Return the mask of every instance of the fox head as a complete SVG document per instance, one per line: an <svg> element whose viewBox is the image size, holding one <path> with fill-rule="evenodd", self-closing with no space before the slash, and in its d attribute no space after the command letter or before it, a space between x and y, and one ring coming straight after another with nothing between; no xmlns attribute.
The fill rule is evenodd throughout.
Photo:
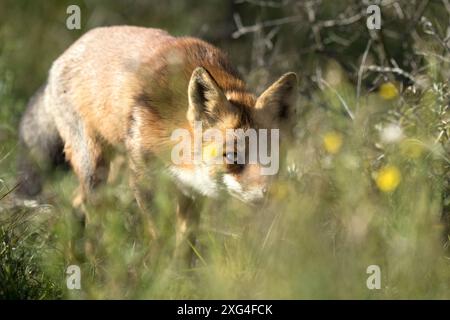
<svg viewBox="0 0 450 320"><path fill-rule="evenodd" d="M193 72L189 82L187 119L189 124L189 129L172 135L173 139L183 138L172 150L173 164L169 170L183 185L188 186L206 196L215 197L223 190L245 202L250 203L263 199L268 189L271 176L278 171L278 137L289 129L289 121L292 117L296 97L297 77L295 73L287 73L281 77L258 97L243 90L223 90L209 72L202 67L198 67Z"/></svg>

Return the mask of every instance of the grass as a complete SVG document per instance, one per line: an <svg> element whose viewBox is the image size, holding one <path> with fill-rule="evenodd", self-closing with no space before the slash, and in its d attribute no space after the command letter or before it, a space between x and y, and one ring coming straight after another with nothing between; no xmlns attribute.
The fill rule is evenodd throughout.
<svg viewBox="0 0 450 320"><path fill-rule="evenodd" d="M245 298L262 299L450 299L450 255L443 245L445 224L441 223L441 215L449 206L449 135L448 55L433 40L414 43L413 53L429 50L428 55L420 59L420 71L414 75L419 81L415 85L405 84L391 74L376 75L377 88L361 87L335 59L312 56L302 65L295 64L292 56L287 55L284 63L299 74L308 73L302 67L319 66L323 79L312 84L312 76L299 86L302 94L298 104L294 138L281 165L281 172L270 193L270 199L261 210L256 211L235 200L226 197L216 200L203 199L201 230L195 248L198 256L196 266L190 269L178 269L172 258L175 237L173 191L175 187L165 175L158 174L155 210L163 244L159 255L154 254L150 241L139 233L136 218L137 209L123 172L115 184L99 190L99 204L88 208L92 218L82 244L70 241L79 232L70 203L77 182L71 173L57 172L48 180L40 204L33 208L15 205L11 194L0 201L0 298L41 299L152 299L156 298L179 299ZM0 74L0 198L14 186L17 122L28 96L14 88L27 68L17 62L10 68L8 61L29 61L24 57L13 55L14 49L0 46L0 69L9 71ZM67 290L65 269L74 263L81 267L81 290ZM381 273L381 290L369 290L366 285L370 265L379 265ZM267 85L264 73L257 68L246 75L255 88ZM13 25L10 21L0 34L7 39L10 47L20 46L20 39L14 42L9 34ZM88 253L86 260L74 255L74 248L86 246ZM50 64L38 61L33 65L36 70L43 70ZM45 76L43 71L31 80L37 83ZM363 83L371 80L372 73L365 71ZM32 89L22 86L22 90L31 93Z"/></svg>
<svg viewBox="0 0 450 320"><path fill-rule="evenodd" d="M29 210L26 211L22 210L15 213L6 219L4 212L2 215L0 231L0 299L43 299L58 298L62 297L62 289L61 284L44 272L43 268L45 252L49 250L43 237L47 236L46 230L31 227L32 225L29 221L35 213Z"/></svg>
<svg viewBox="0 0 450 320"><path fill-rule="evenodd" d="M380 108L385 118L386 109L405 102L386 102L374 93L372 107L363 104L352 122L345 114L310 108L299 118L299 136L289 151L283 172L272 190L271 199L262 211L254 212L237 201L224 199L215 201L205 199L202 214L202 231L196 247L198 259L195 269L177 270L171 257L174 240L174 205L171 198L173 187L166 176L159 176L156 210L165 245L160 256L152 256L148 239L140 237L135 225L136 209L125 179L100 191L101 204L90 209L92 220L86 232L86 240L91 246L88 261L79 261L73 257L69 239L76 230L69 201L77 183L71 174L59 173L47 186L46 195L52 194L51 213L39 222L40 229L31 233L37 222L31 221L25 232L15 232L17 227L7 224L2 227L2 253L1 257L3 297L38 298L170 298L349 298L364 299L393 298L419 298L448 299L450 290L450 260L441 245L442 227L439 222L442 209L444 153L430 138L413 136L416 128L409 129L399 141L372 147L380 135L367 129L367 124L374 118L369 108ZM64 269L71 264L79 264L82 271L82 290L66 290ZM366 268L371 265L381 266L381 290L368 290ZM318 99L330 99L330 104L335 103L333 93L326 93ZM384 173L384 181L377 175ZM424 101L420 98L417 109ZM5 270L15 270L15 275Z"/></svg>

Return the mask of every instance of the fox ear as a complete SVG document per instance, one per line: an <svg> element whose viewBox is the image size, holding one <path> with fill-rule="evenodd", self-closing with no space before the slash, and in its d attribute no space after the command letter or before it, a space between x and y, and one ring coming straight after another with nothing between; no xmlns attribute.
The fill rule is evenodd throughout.
<svg viewBox="0 0 450 320"><path fill-rule="evenodd" d="M297 84L298 82L296 73L291 72L285 74L282 76L266 90L263 92L257 100L255 107L258 115L262 123L267 124L271 124L271 127L283 125L285 123L290 122L287 120L291 119L294 111L294 107L297 97Z"/></svg>
<svg viewBox="0 0 450 320"><path fill-rule="evenodd" d="M192 122L197 121L205 121L210 125L220 118L222 109L225 108L228 102L222 90L208 71L202 67L198 67L193 72L189 84L188 90L189 106L187 116L188 120Z"/></svg>

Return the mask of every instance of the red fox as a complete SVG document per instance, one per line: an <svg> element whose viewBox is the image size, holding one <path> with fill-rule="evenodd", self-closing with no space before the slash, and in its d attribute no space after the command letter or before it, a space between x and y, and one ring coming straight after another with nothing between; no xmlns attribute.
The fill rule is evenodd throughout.
<svg viewBox="0 0 450 320"><path fill-rule="evenodd" d="M157 238L157 231L152 222L147 203L151 194L147 192L157 185L157 181L151 181L147 170L153 162L161 161L181 190L177 212L178 224L177 238L181 243L194 230L198 215L194 210L192 194L214 196L223 189L249 203L264 197L269 177L261 175L259 163L239 163L235 161L212 164L199 163L175 164L169 158L175 143L170 136L175 129L182 128L192 133L195 121L201 121L204 128L214 128L223 132L227 129L284 129L292 117L296 95L297 77L294 72L285 74L258 97L249 91L239 74L221 50L199 39L190 37L173 37L163 30L126 26L96 28L86 33L64 52L52 65L46 83L31 99L21 120L19 132L23 154L19 156L20 192L31 197L41 190L41 172L60 160L63 153L81 183L74 201L75 208L88 201L95 188L104 181L111 161L110 150L122 152L127 157L131 174L130 183L140 210L144 212L150 233ZM235 145L228 143L220 157L228 158L236 153ZM211 143L204 147L212 151Z"/></svg>

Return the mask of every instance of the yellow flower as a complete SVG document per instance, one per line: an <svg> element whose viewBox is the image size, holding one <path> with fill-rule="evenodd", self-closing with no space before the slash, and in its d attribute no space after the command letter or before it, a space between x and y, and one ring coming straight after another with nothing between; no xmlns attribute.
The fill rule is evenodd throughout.
<svg viewBox="0 0 450 320"><path fill-rule="evenodd" d="M401 180L401 174L399 170L396 166L390 165L388 165L384 167L378 172L376 179L376 183L379 189L384 192L391 192L395 190L398 186Z"/></svg>
<svg viewBox="0 0 450 320"><path fill-rule="evenodd" d="M422 144L419 140L415 139L407 139L401 143L400 148L401 153L405 156L410 158L415 159L419 158L422 154L424 150L424 148Z"/></svg>
<svg viewBox="0 0 450 320"><path fill-rule="evenodd" d="M343 143L343 138L341 134L336 132L327 132L323 138L323 142L325 150L331 154L335 154L339 152Z"/></svg>
<svg viewBox="0 0 450 320"><path fill-rule="evenodd" d="M388 82L383 84L382 84L379 89L379 94L382 98L386 100L390 100L398 96L399 93L397 88L392 82Z"/></svg>

